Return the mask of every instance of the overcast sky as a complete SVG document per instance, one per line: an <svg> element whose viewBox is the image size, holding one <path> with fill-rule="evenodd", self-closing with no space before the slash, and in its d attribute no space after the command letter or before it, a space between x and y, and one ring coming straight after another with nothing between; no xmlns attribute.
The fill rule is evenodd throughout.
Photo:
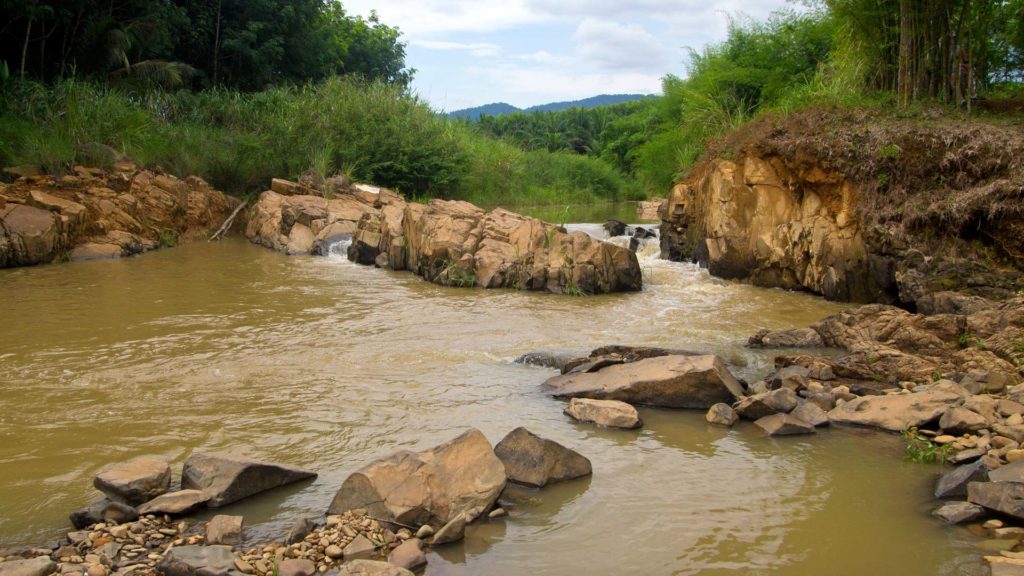
<svg viewBox="0 0 1024 576"><path fill-rule="evenodd" d="M742 14L761 20L778 8L794 7L785 0L342 0L349 13L367 16L375 8L384 23L401 28L407 43L407 65L417 69L413 88L436 108L448 111L500 101L523 107L555 101L573 100L605 93L659 93L661 77L668 73L685 74L686 49L725 38L728 16Z"/></svg>

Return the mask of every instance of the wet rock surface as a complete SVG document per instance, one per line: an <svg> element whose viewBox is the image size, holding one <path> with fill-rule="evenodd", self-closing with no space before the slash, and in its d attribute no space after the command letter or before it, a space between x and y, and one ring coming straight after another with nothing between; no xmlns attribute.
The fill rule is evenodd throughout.
<svg viewBox="0 0 1024 576"><path fill-rule="evenodd" d="M573 479L592 474L591 462L584 456L551 440L542 438L521 427L512 431L495 446L494 452L505 467L506 475L510 481L539 488L550 483Z"/></svg>
<svg viewBox="0 0 1024 576"><path fill-rule="evenodd" d="M182 471L182 488L199 490L210 496L206 506L214 508L223 506L264 491L299 481L316 478L317 473L282 464L259 461L235 454L227 453L194 453L186 459Z"/></svg>
<svg viewBox="0 0 1024 576"><path fill-rule="evenodd" d="M634 429L642 426L642 422L636 409L627 403L611 400L598 400L578 398L571 398L569 405L564 412L571 417L578 421L594 423L606 427L629 429Z"/></svg>

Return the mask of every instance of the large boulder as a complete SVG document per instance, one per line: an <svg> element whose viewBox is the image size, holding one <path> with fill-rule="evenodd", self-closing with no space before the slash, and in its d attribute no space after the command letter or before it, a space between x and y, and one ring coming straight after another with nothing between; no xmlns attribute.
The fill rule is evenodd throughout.
<svg viewBox="0 0 1024 576"><path fill-rule="evenodd" d="M168 491L171 483L171 472L169 463L164 460L144 456L111 466L100 472L94 479L94 486L112 499L120 500L132 505L137 505L148 501Z"/></svg>
<svg viewBox="0 0 1024 576"><path fill-rule="evenodd" d="M898 394L860 397L844 403L828 413L831 423L874 427L897 432L913 427L919 427L938 419L951 407L963 401L962 396L956 392L938 389L933 389L922 392L909 394Z"/></svg>
<svg viewBox="0 0 1024 576"><path fill-rule="evenodd" d="M592 474L592 466L588 458L554 441L537 436L521 426L511 432L495 446L495 453L504 465L507 477L510 481L534 487L542 487L550 483L572 479Z"/></svg>
<svg viewBox="0 0 1024 576"><path fill-rule="evenodd" d="M460 514L471 512L474 517L492 506L506 484L505 469L487 439L479 430L472 429L455 438L431 449L422 452L400 451L375 462L352 474L346 479L330 504L328 514L336 514L355 509L366 509L371 516L387 521L394 521L404 524L442 526Z"/></svg>
<svg viewBox="0 0 1024 576"><path fill-rule="evenodd" d="M194 453L186 459L182 472L182 489L198 489L209 495L208 506L214 508L223 506L264 491L296 482L317 477L317 473L282 464L259 461L228 453Z"/></svg>
<svg viewBox="0 0 1024 576"><path fill-rule="evenodd" d="M627 403L613 400L599 400L579 398L571 398L568 407L564 410L565 414L581 422L591 422L602 426L627 429L634 429L642 426L642 422L636 409Z"/></svg>
<svg viewBox="0 0 1024 576"><path fill-rule="evenodd" d="M235 556L230 546L214 545L206 546L194 545L172 546L156 566L157 572L165 576L242 576L235 566Z"/></svg>
<svg viewBox="0 0 1024 576"><path fill-rule="evenodd" d="M934 493L936 498L946 498L967 495L967 485L971 482L982 482L988 480L988 469L985 463L979 460L973 463L958 466L947 472L938 479Z"/></svg>
<svg viewBox="0 0 1024 576"><path fill-rule="evenodd" d="M25 266L52 262L58 257L60 248L60 220L48 210L19 204L8 204L0 210L0 268L6 267Z"/></svg>
<svg viewBox="0 0 1024 576"><path fill-rule="evenodd" d="M570 373L554 377L543 383L542 390L558 398L570 398L574 397L623 401L628 403L676 408L706 409L719 402L731 403L743 394L742 386L729 371L721 359L714 355L693 356L671 355L643 359L638 361L606 366L595 372Z"/></svg>

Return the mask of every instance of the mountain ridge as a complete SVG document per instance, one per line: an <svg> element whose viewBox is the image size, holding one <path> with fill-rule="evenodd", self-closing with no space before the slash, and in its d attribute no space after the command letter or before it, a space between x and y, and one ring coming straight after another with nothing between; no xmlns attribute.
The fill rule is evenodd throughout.
<svg viewBox="0 0 1024 576"><path fill-rule="evenodd" d="M491 103L480 106L462 109L446 113L450 118L465 118L475 121L482 115L496 116L522 112L526 113L542 111L557 111L577 107L581 107L587 109L655 97L649 94L603 94L574 101L564 101L542 104L522 109L505 102L499 102Z"/></svg>

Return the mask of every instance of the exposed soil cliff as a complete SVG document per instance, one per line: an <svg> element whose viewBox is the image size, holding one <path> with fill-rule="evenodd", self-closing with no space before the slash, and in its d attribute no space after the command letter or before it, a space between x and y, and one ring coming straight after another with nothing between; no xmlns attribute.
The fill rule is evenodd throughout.
<svg viewBox="0 0 1024 576"><path fill-rule="evenodd" d="M662 248L665 258L696 260L721 277L747 280L757 285L809 290L837 300L890 303L936 313L934 294L945 290L1003 300L1024 287L1024 136L1020 125L948 119L938 115L914 119L898 119L875 112L818 109L783 117L758 120L715 146L707 158L671 194L662 207Z"/></svg>
<svg viewBox="0 0 1024 576"><path fill-rule="evenodd" d="M0 268L32 265L69 260L84 260L127 256L201 236L221 223L239 201L213 189L198 176L181 180L158 169L142 169L130 162L122 162L109 169L75 167L72 173L64 176L25 176L10 184L0 184Z"/></svg>

